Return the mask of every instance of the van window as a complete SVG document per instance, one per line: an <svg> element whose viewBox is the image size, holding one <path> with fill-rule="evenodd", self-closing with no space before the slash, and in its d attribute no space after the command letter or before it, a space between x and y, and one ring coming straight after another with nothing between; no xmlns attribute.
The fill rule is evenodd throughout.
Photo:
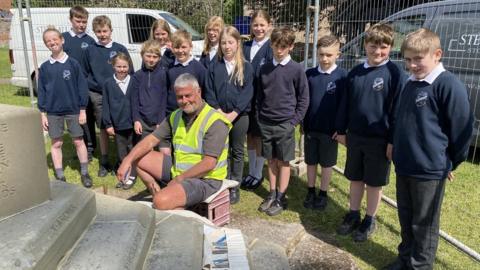
<svg viewBox="0 0 480 270"><path fill-rule="evenodd" d="M128 27L129 41L131 43L142 43L148 39L150 34L150 30L151 26L155 20L155 18L151 16L138 14L127 14Z"/></svg>
<svg viewBox="0 0 480 270"><path fill-rule="evenodd" d="M402 42L407 34L416 30L424 25L426 19L426 15L423 14L419 15L411 16L399 18L389 22L394 29L394 45L391 51L392 58L400 58L400 50ZM352 58L358 58L365 57L365 51L364 44L365 34L363 33L360 37L356 39L352 42L348 44L349 46L343 53L343 55Z"/></svg>
<svg viewBox="0 0 480 270"><path fill-rule="evenodd" d="M177 29L181 29L185 30L191 34L192 36L192 41L196 41L203 40L203 36L194 29L188 24L179 18L174 15L170 13L160 13L160 17L161 15L166 21L172 25Z"/></svg>
<svg viewBox="0 0 480 270"><path fill-rule="evenodd" d="M407 34L416 30L424 26L426 16L423 14L420 15L410 16L401 18L392 22L391 24L394 29L394 43L393 47L391 51L391 56L394 58L401 58L400 48L401 50L401 45Z"/></svg>

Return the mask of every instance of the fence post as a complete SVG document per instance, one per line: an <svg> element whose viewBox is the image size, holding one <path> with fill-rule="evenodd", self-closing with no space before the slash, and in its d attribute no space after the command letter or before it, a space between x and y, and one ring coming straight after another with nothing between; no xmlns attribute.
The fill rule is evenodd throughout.
<svg viewBox="0 0 480 270"><path fill-rule="evenodd" d="M32 81L28 78L28 74L30 71L30 66L27 48L26 35L25 31L24 22L25 21L31 20L31 18L25 17L23 17L23 5L22 0L18 0L17 5L18 3L19 21L22 38L23 51L24 53L25 66L27 74L27 80L29 91L31 102L31 107L35 109L35 105Z"/></svg>

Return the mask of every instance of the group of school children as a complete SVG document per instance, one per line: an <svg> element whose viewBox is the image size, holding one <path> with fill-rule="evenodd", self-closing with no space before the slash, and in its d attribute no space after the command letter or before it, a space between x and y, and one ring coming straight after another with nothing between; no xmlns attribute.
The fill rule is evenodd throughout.
<svg viewBox="0 0 480 270"><path fill-rule="evenodd" d="M129 55L125 47L111 40L112 28L107 16L97 16L92 22L97 41L85 34L88 13L83 7L73 7L70 14L72 29L62 34L52 27L46 30L42 38L53 55L40 67L38 106L42 114L42 124L52 139L52 156L56 178L65 181L62 166L62 138L64 121L73 139L81 166L81 180L85 187L93 186L88 171L88 145L91 151L95 134L86 122L95 122L100 131L100 164L98 176L105 176L111 168L108 161L108 136L115 136L118 163L129 152L135 142L153 132L168 114L177 108L173 84L180 74L189 73L197 77L205 101L233 123L229 136L229 179L236 180L246 189L255 189L263 182L263 161L268 160L269 194L259 206L260 211L272 216L280 214L287 206L286 194L290 177L290 161L295 158L295 126L300 125L305 137L305 161L307 165L308 191L303 204L307 208L322 210L328 205L327 193L333 167L336 163L338 142L347 147L345 175L350 181L349 210L336 232L341 235L351 234L354 241L366 241L376 229L375 217L381 199L382 187L388 184L391 160L395 163L398 210L402 241L398 248L399 256L388 269L431 269L438 243L439 220L446 179L453 180L453 171L465 160L472 131L473 116L469 108L466 88L453 74L445 70L440 60L442 52L438 35L427 29L420 29L406 36L401 48L410 77L396 64L388 59L394 40L393 28L384 24L373 25L365 35L366 61L348 71L336 65L340 44L337 38L329 35L319 39L317 48L319 65L306 71L289 56L295 41L295 34L288 27L272 28L272 21L265 11L260 10L253 13L251 26L252 40L242 44L239 32L233 26L225 26L222 18L215 16L209 19L205 27L205 46L200 62L191 56L192 43L190 34L182 30L171 33L167 22L158 19L152 26L150 39L141 46L142 68L134 73ZM135 169L128 177L117 186L128 190L135 184ZM244 146L247 138L248 175L243 178ZM359 213L365 189L367 196L366 214L362 219ZM157 150L170 156L171 146L161 142ZM231 189L231 203L237 203L240 199L238 188ZM316 193L317 163L321 166L320 191ZM93 120L88 119L90 109L93 113Z"/></svg>

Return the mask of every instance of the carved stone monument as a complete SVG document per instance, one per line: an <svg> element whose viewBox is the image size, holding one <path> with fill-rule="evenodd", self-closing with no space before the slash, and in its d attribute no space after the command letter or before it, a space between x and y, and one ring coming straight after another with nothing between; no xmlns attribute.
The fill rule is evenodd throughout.
<svg viewBox="0 0 480 270"><path fill-rule="evenodd" d="M0 104L0 211L0 220L11 215L33 207L50 199L50 189L45 155L35 155L32 153L44 153L45 147L43 137L38 135L41 134L40 118L39 113L31 109Z"/></svg>

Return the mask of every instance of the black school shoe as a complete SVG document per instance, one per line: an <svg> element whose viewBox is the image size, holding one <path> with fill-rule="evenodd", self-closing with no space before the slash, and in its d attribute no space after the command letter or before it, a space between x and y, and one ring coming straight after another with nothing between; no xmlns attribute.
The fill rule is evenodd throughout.
<svg viewBox="0 0 480 270"><path fill-rule="evenodd" d="M98 173L98 177L106 177L111 170L112 170L111 165L107 163L108 164L100 164L99 167Z"/></svg>
<svg viewBox="0 0 480 270"><path fill-rule="evenodd" d="M363 242L367 240L374 232L376 229L376 223L374 217L370 223L371 224L367 224L364 219L360 225L357 229L353 231L352 237L355 242Z"/></svg>
<svg viewBox="0 0 480 270"><path fill-rule="evenodd" d="M88 188L92 187L93 182L91 178L88 173L85 175L81 175L81 181L84 187Z"/></svg>
<svg viewBox="0 0 480 270"><path fill-rule="evenodd" d="M268 195L263 201L260 205L257 211L264 212L271 207L271 206L275 200L275 197L270 195Z"/></svg>
<svg viewBox="0 0 480 270"><path fill-rule="evenodd" d="M284 210L287 208L287 201L285 198L285 197L280 200L276 199L271 205L265 212L266 214L270 216L274 216L278 215Z"/></svg>
<svg viewBox="0 0 480 270"><path fill-rule="evenodd" d="M317 200L315 192L308 192L303 203L303 206L308 209L313 209L314 207L314 202Z"/></svg>
<svg viewBox="0 0 480 270"><path fill-rule="evenodd" d="M386 266L381 269L384 270L406 270L410 269L406 263L404 262L399 258L396 259L396 260Z"/></svg>
<svg viewBox="0 0 480 270"><path fill-rule="evenodd" d="M359 226L361 222L360 217L349 212L344 217L344 219L342 223L337 229L337 234L342 235L347 235L354 231Z"/></svg>
<svg viewBox="0 0 480 270"><path fill-rule="evenodd" d="M243 178L240 187L241 185L241 188L245 189L249 187L251 182L255 179L252 175L247 175L247 176Z"/></svg>
<svg viewBox="0 0 480 270"><path fill-rule="evenodd" d="M240 200L240 191L238 187L239 186L230 189L230 204L237 204Z"/></svg>
<svg viewBox="0 0 480 270"><path fill-rule="evenodd" d="M132 188L134 186L136 182L136 177L130 176L125 183L122 183L122 186L123 190L128 190Z"/></svg>
<svg viewBox="0 0 480 270"><path fill-rule="evenodd" d="M315 210L319 210L321 211L325 209L328 203L328 197L326 196L317 196L314 202L313 203L313 207Z"/></svg>
<svg viewBox="0 0 480 270"><path fill-rule="evenodd" d="M255 177L253 177L253 179L247 187L247 189L255 190L256 189L261 185L264 180L264 177L263 177L259 179Z"/></svg>
<svg viewBox="0 0 480 270"><path fill-rule="evenodd" d="M66 182L66 180L65 176L63 176L59 178L58 177L54 177L57 179L55 180Z"/></svg>

